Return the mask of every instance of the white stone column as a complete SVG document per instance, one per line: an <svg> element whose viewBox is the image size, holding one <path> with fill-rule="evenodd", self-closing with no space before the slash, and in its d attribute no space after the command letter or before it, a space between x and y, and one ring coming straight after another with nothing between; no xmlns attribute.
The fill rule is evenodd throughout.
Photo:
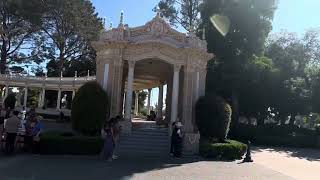
<svg viewBox="0 0 320 180"><path fill-rule="evenodd" d="M24 96L24 101L23 105L26 109L27 106L27 102L28 92L28 87L25 87Z"/></svg>
<svg viewBox="0 0 320 180"><path fill-rule="evenodd" d="M207 71L205 67L203 68L199 71L199 96L203 96L205 95L206 85L206 79Z"/></svg>
<svg viewBox="0 0 320 180"><path fill-rule="evenodd" d="M178 104L179 88L179 75L181 67L181 65L174 65L174 69L173 82L172 94L171 111L171 123L177 120L178 112Z"/></svg>
<svg viewBox="0 0 320 180"><path fill-rule="evenodd" d="M147 111L150 116L151 106L151 97L152 89L148 89L148 93L147 106Z"/></svg>
<svg viewBox="0 0 320 180"><path fill-rule="evenodd" d="M158 102L157 117L157 118L162 119L163 117L162 113L163 107L163 85L161 85L160 87L159 85L159 89Z"/></svg>
<svg viewBox="0 0 320 180"><path fill-rule="evenodd" d="M60 110L61 106L61 89L58 90L57 103L57 108L56 106L57 110Z"/></svg>
<svg viewBox="0 0 320 180"><path fill-rule="evenodd" d="M109 71L109 64L105 64L104 69L103 85L103 89L107 91L108 85Z"/></svg>
<svg viewBox="0 0 320 180"><path fill-rule="evenodd" d="M42 91L41 96L42 94L41 101L41 108L45 106L45 88L42 88Z"/></svg>
<svg viewBox="0 0 320 180"><path fill-rule="evenodd" d="M38 103L38 108L41 108L42 104L41 106L42 98L42 91L39 92Z"/></svg>
<svg viewBox="0 0 320 180"><path fill-rule="evenodd" d="M128 61L128 70L127 87L126 101L125 110L125 117L126 121L129 121L131 125L131 112L132 100L133 88L134 74L135 62L133 61Z"/></svg>
<svg viewBox="0 0 320 180"><path fill-rule="evenodd" d="M199 85L200 81L199 83L200 79L200 73L198 70L195 75L196 76L195 79L195 85L194 89L195 87L194 92L195 102L197 102L199 98Z"/></svg>
<svg viewBox="0 0 320 180"><path fill-rule="evenodd" d="M124 91L123 96L123 100L122 104L123 102L122 106L123 106L122 110L122 114L125 114L126 98L126 91Z"/></svg>
<svg viewBox="0 0 320 180"><path fill-rule="evenodd" d="M6 84L5 91L4 99L8 96L9 90L9 86L10 85Z"/></svg>
<svg viewBox="0 0 320 180"><path fill-rule="evenodd" d="M138 109L139 103L139 91L135 91L135 106L134 113L137 117L138 114L139 108Z"/></svg>
<svg viewBox="0 0 320 180"><path fill-rule="evenodd" d="M74 99L76 92L76 90L73 90L72 93L72 101Z"/></svg>

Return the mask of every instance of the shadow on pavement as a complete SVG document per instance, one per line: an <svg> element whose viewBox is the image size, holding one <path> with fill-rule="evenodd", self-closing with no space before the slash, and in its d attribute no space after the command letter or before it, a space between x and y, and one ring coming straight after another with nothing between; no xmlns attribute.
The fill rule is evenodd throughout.
<svg viewBox="0 0 320 180"><path fill-rule="evenodd" d="M190 163L201 161L201 158L191 158L173 159L169 158L161 159L130 158L120 159L112 162L108 162L101 160L97 157L87 157L65 156L35 156L20 155L13 157L6 157L0 156L0 180L9 180L13 179L18 180L52 180L65 179L69 180L74 179L78 180L113 179L130 179L134 174L180 166Z"/></svg>
<svg viewBox="0 0 320 180"><path fill-rule="evenodd" d="M288 156L286 157L296 157L300 159L304 159L310 161L320 161L320 149L315 149L301 148L297 148L279 147L267 147L262 146L260 147L252 147L252 151L255 152L259 152L266 151L273 152L284 153Z"/></svg>

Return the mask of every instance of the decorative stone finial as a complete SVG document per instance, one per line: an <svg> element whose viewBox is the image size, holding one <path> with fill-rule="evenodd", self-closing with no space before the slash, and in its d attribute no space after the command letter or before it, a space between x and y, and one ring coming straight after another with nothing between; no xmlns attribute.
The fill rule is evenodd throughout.
<svg viewBox="0 0 320 180"><path fill-rule="evenodd" d="M111 30L113 27L113 23L111 22L110 21L109 29Z"/></svg>
<svg viewBox="0 0 320 180"><path fill-rule="evenodd" d="M75 76L73 77L77 77L77 71L75 71Z"/></svg>
<svg viewBox="0 0 320 180"><path fill-rule="evenodd" d="M163 10L161 10L158 6L156 9L157 14L156 17L158 18L162 18L162 14Z"/></svg>
<svg viewBox="0 0 320 180"><path fill-rule="evenodd" d="M118 25L123 25L124 23L124 11L122 9L120 17L120 24Z"/></svg>

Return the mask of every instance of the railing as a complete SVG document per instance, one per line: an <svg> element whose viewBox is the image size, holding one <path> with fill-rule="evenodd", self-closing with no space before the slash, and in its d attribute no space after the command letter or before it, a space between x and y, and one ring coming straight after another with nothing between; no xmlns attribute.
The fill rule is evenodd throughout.
<svg viewBox="0 0 320 180"><path fill-rule="evenodd" d="M96 76L75 77L44 77L26 76L14 74L0 74L0 81L3 81L11 83L18 82L24 82L28 83L29 82L43 84L47 83L62 84L71 84L69 85L76 84L80 84L84 83L88 81L92 81L96 80Z"/></svg>

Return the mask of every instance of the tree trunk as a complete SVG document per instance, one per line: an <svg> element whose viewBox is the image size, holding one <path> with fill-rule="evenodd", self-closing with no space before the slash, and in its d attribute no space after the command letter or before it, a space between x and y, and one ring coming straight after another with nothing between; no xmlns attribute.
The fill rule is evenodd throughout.
<svg viewBox="0 0 320 180"><path fill-rule="evenodd" d="M0 66L0 72L1 74L5 74L6 69L7 57L8 52L7 51L8 42L6 38L6 33L5 33L8 28L7 27L7 22L6 24L7 18L7 14L6 14L4 6L5 6L4 1L3 2L2 7L3 5L2 16L2 27L3 31L1 35L2 41L1 55Z"/></svg>
<svg viewBox="0 0 320 180"><path fill-rule="evenodd" d="M260 115L258 115L257 118L257 126L263 126L264 124L265 117Z"/></svg>
<svg viewBox="0 0 320 180"><path fill-rule="evenodd" d="M59 61L59 75L63 75L63 69L65 60L64 57L64 47L62 47L61 49L60 47Z"/></svg>
<svg viewBox="0 0 320 180"><path fill-rule="evenodd" d="M298 114L296 113L292 113L290 118L289 125L292 125L290 126L294 125L296 115Z"/></svg>
<svg viewBox="0 0 320 180"><path fill-rule="evenodd" d="M6 50L7 46L7 41L3 39L2 42L1 54L0 67L0 72L1 74L5 74L6 69L7 53L7 48Z"/></svg>

